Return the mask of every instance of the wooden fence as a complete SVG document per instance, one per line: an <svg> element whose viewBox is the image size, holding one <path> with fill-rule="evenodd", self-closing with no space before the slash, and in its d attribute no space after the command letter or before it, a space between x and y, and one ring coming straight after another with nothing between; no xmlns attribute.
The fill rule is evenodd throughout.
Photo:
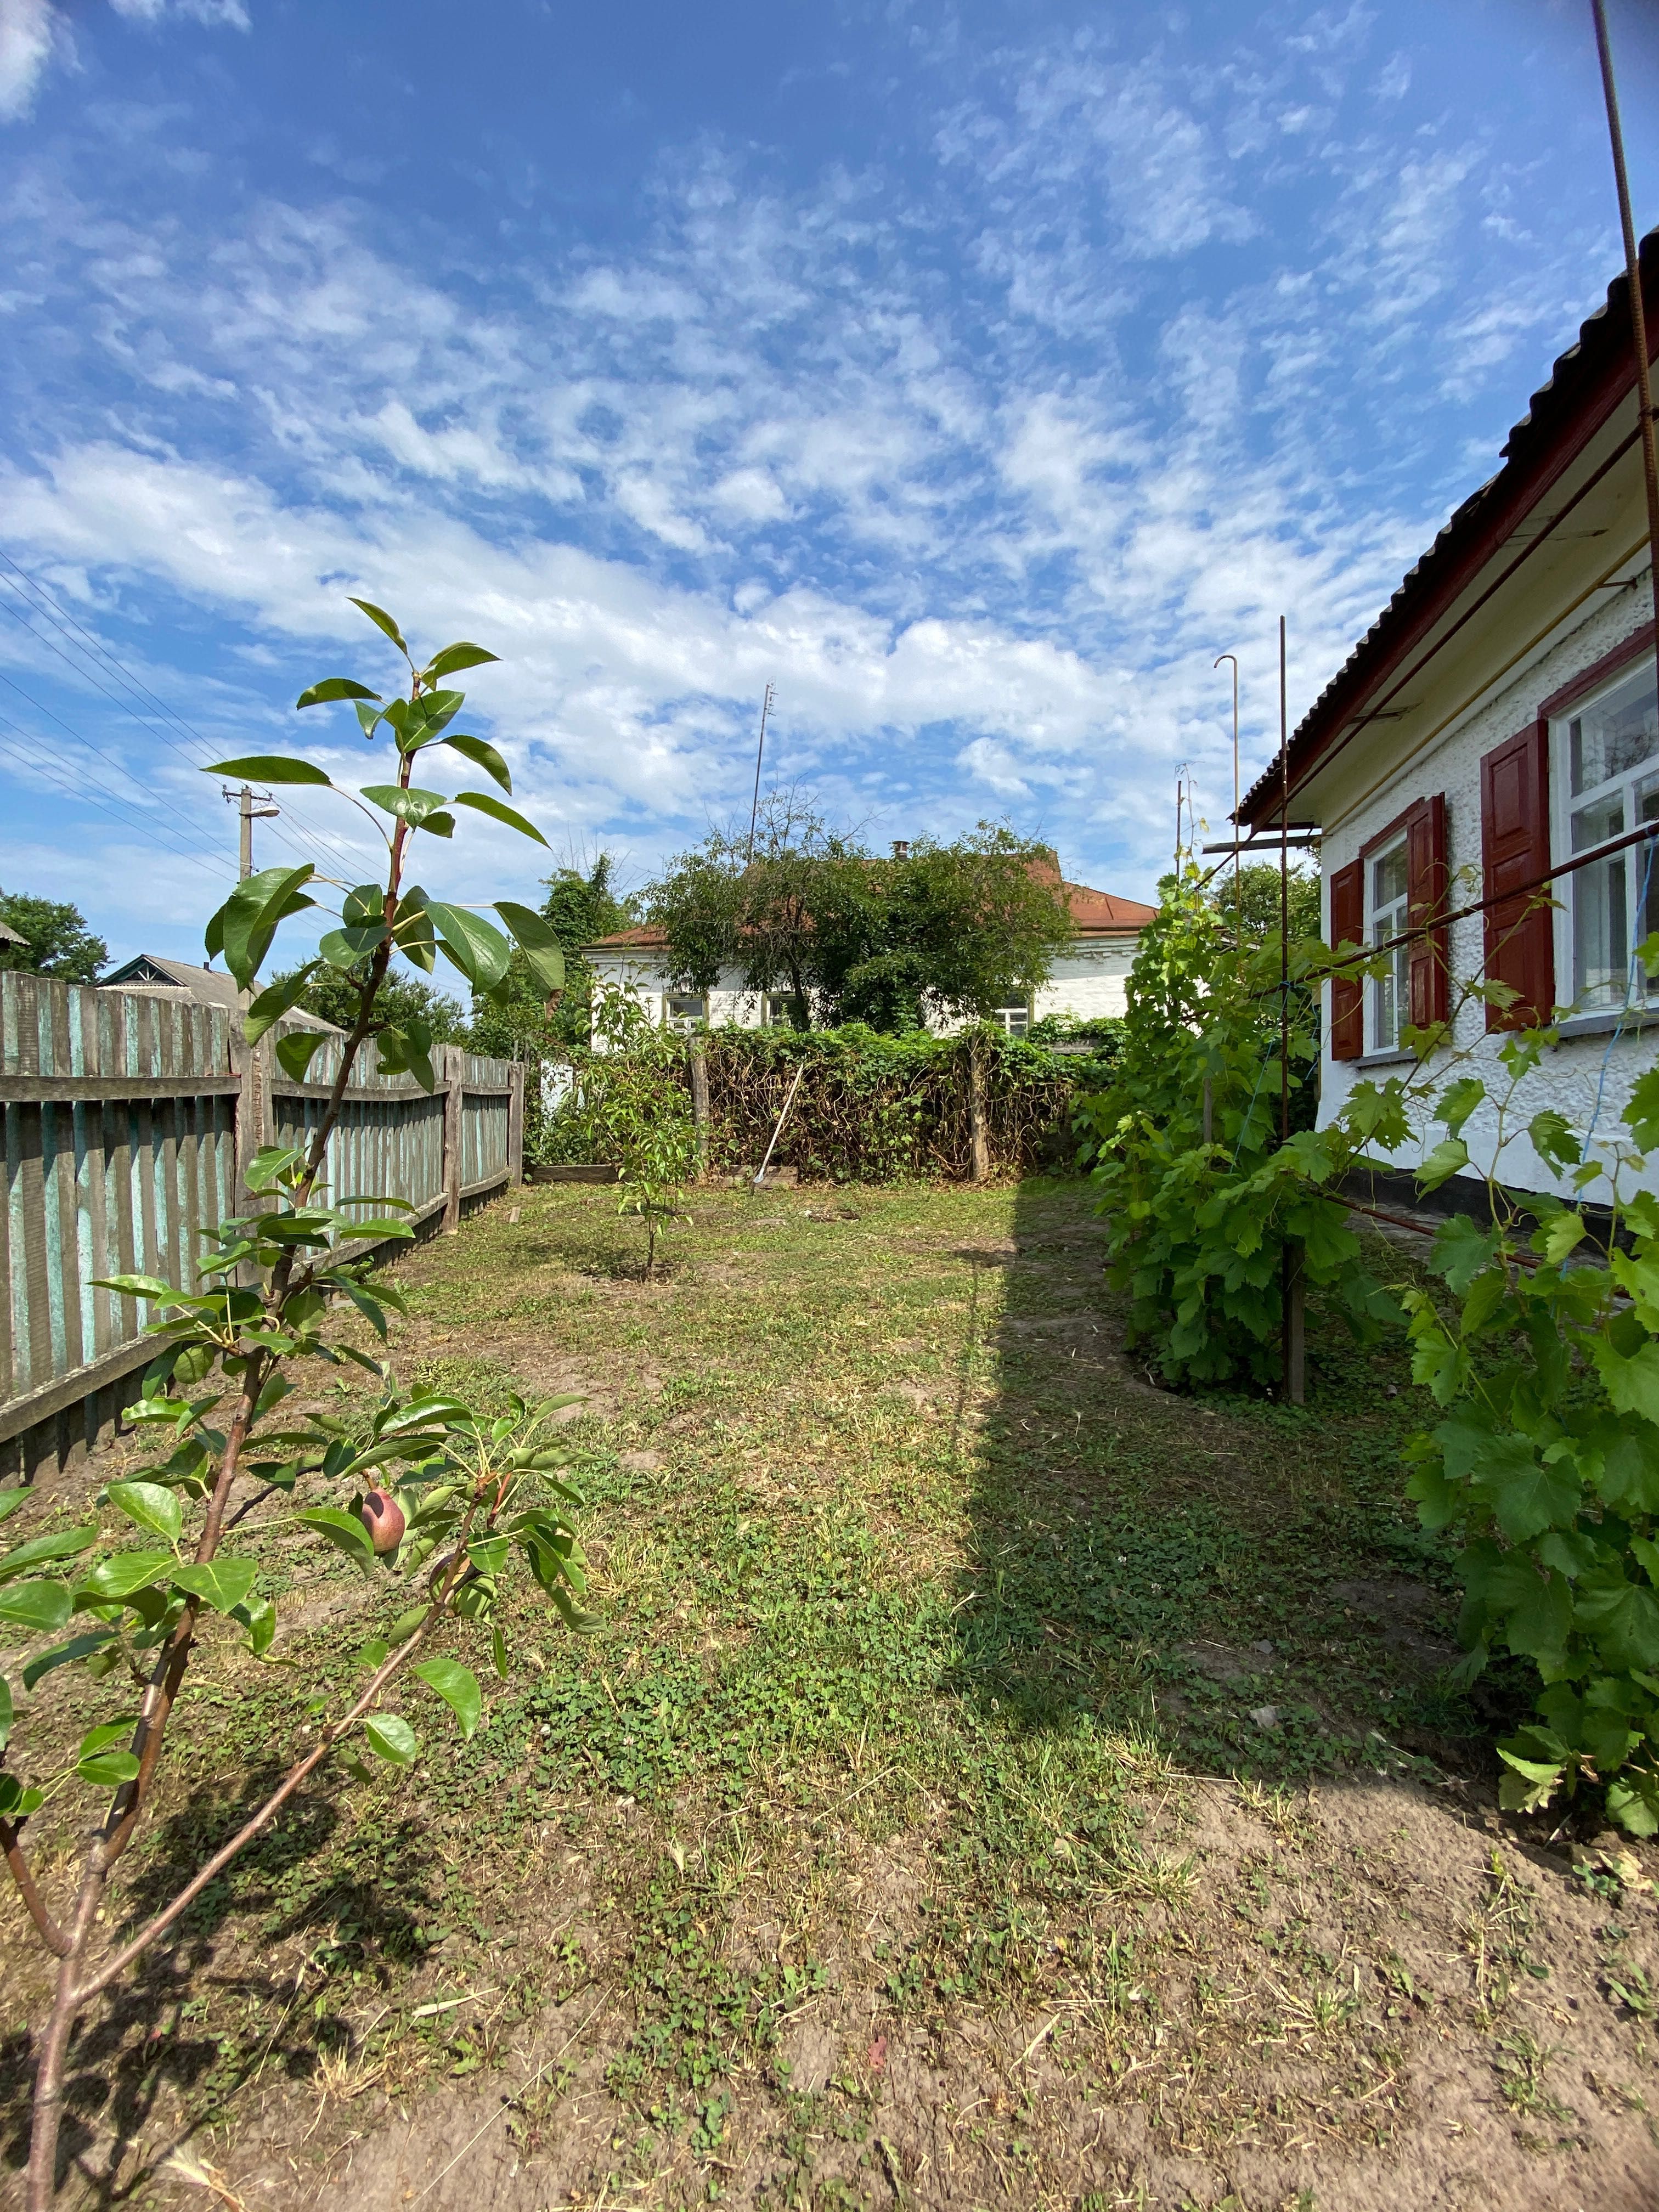
<svg viewBox="0 0 1659 2212"><path fill-rule="evenodd" d="M0 1107L4 1121L4 1203L0 1223L0 1473L31 1474L47 1459L61 1463L94 1441L131 1395L131 1378L149 1357L137 1304L93 1287L95 1278L121 1273L148 1273L188 1287L204 1232L246 1205L242 1164L262 1142L298 1142L316 1123L338 1066L339 1042L331 1036L317 1052L306 1084L290 1082L276 1062L270 1037L249 1048L228 1013L196 1004L0 973ZM400 1197L413 1205L416 1226L455 1228L468 1204L522 1177L524 1067L446 1047L434 1057L440 1087L428 1096L408 1077L380 1074L372 1042L360 1056L329 1151L329 1189Z"/></svg>

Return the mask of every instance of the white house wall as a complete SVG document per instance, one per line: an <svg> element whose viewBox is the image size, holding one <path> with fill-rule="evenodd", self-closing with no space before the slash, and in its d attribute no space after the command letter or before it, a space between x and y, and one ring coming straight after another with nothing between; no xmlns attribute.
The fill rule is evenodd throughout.
<svg viewBox="0 0 1659 2212"><path fill-rule="evenodd" d="M1444 793L1451 908L1474 902L1481 896L1480 760L1537 717L1539 707L1633 635L1652 605L1645 570L1637 588L1613 593L1517 678L1475 707L1430 748L1400 769L1385 785L1346 813L1340 787L1325 801L1326 831L1322 851L1328 942L1331 878L1418 799ZM1656 1031L1601 1033L1563 1039L1518 1093L1519 1119L1523 1123L1541 1108L1555 1107L1582 1135L1595 1120L1599 1136L1620 1132L1619 1116L1636 1078L1656 1060ZM1473 1055L1454 1067L1449 1052L1438 1063L1447 1079L1474 1073L1495 1091L1510 1080L1497 1056L1505 1035L1486 1033L1485 1006L1471 1002L1455 1018L1455 1047ZM1370 1054L1346 1061L1331 1059L1328 1019L1322 1073L1321 1125L1334 1118L1358 1081L1411 1073L1410 1054ZM1523 1135L1505 1146L1499 1173L1505 1183L1569 1195L1571 1185L1539 1158ZM1448 934L1454 1002L1459 980L1479 976L1484 958L1484 919L1477 914L1451 925ZM1484 1173L1498 1137L1494 1113L1484 1108L1462 1132L1473 1159ZM1573 966L1565 912L1554 914L1557 996L1569 988ZM1412 1165L1446 1133L1431 1127L1395 1158L1401 1167ZM1426 720L1450 708L1429 698L1422 705ZM1369 780L1357 759L1348 781L1358 786ZM1585 1194L1593 1200L1607 1195L1604 1183ZM1366 980L1367 1037L1372 985ZM1554 760L1552 757L1552 822L1554 818ZM1650 1172L1644 1181L1659 1189L1659 1175Z"/></svg>
<svg viewBox="0 0 1659 2212"><path fill-rule="evenodd" d="M1035 1017L1057 1016L1083 1020L1123 1015L1127 1003L1127 980L1138 943L1135 934L1127 932L1122 937L1081 944L1054 960L1052 975L1034 994ZM589 954L599 978L628 989L653 1023L663 1023L672 991L664 966L647 953ZM710 1025L760 1026L762 1010L759 996L744 990L737 970L722 970L717 987L708 994ZM941 1032L960 1025L940 1024Z"/></svg>

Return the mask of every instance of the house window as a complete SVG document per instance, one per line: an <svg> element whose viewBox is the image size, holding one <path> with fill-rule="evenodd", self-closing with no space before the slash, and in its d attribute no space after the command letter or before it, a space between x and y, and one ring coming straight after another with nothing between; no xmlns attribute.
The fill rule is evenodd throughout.
<svg viewBox="0 0 1659 2212"><path fill-rule="evenodd" d="M666 1026L683 1033L689 1032L699 1024L706 1024L708 1017L708 1002L705 996L688 994L669 994L665 999L665 1017Z"/></svg>
<svg viewBox="0 0 1659 2212"><path fill-rule="evenodd" d="M793 999L788 994L767 994L763 1001L763 1023L766 1027L793 1028Z"/></svg>
<svg viewBox="0 0 1659 2212"><path fill-rule="evenodd" d="M1642 666L1620 678L1565 719L1565 744L1557 722L1552 753L1565 786L1559 803L1565 818L1565 847L1576 857L1659 817L1659 710L1652 668ZM1561 885L1571 947L1574 1005L1586 1011L1626 1004L1632 998L1659 995L1659 974L1632 973L1633 954L1659 927L1659 869L1653 841L1614 852L1564 878Z"/></svg>
<svg viewBox="0 0 1659 2212"><path fill-rule="evenodd" d="M1030 1008L1028 1001L1002 1006L993 1012L992 1018L1010 1037L1022 1038L1027 1036L1030 1024Z"/></svg>
<svg viewBox="0 0 1659 2212"><path fill-rule="evenodd" d="M1375 947L1391 945L1383 970L1371 984L1371 1049L1383 1051L1399 1048L1401 1027L1410 1018L1409 975L1410 945L1394 941L1404 937L1408 928L1408 855L1405 836L1370 860L1368 878L1370 943Z"/></svg>

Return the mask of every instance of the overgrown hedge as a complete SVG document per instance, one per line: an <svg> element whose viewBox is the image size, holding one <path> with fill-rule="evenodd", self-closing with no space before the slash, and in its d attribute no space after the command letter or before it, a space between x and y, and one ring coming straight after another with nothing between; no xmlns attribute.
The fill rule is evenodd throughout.
<svg viewBox="0 0 1659 2212"><path fill-rule="evenodd" d="M701 1037L709 1083L708 1168L716 1174L758 1166L799 1069L805 1072L774 1158L810 1179L839 1181L963 1180L971 1175L970 1056L976 1048L982 1058L988 1148L993 1174L1019 1174L1073 1162L1070 1117L1074 1097L1109 1080L1114 1041L1109 1037L1091 1055L1063 1055L988 1028L943 1038L919 1030L894 1036L857 1024L823 1031L717 1028ZM542 1155L551 1161L607 1158L605 1101L608 1054L589 1054L575 1064L574 1097L549 1123ZM691 1048L658 1038L649 1047L660 1082L689 1091Z"/></svg>

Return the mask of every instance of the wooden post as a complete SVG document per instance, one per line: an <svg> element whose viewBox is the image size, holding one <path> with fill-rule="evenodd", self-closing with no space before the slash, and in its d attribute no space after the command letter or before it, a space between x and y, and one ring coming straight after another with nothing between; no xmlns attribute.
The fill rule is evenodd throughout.
<svg viewBox="0 0 1659 2212"><path fill-rule="evenodd" d="M983 1058L980 1039L976 1034L970 1039L969 1071L971 1178L975 1183L988 1182L991 1174L987 1122Z"/></svg>
<svg viewBox="0 0 1659 2212"><path fill-rule="evenodd" d="M507 1162L509 1187L515 1188L523 1183L523 1155L526 1065L516 1060L510 1064L510 1090L507 1120Z"/></svg>
<svg viewBox="0 0 1659 2212"><path fill-rule="evenodd" d="M442 1225L445 1235L459 1233L463 1175L463 1150L465 1054L462 1048L452 1044L441 1048L444 1056L442 1073L447 1085L444 1121L443 1160L446 1202Z"/></svg>
<svg viewBox="0 0 1659 2212"><path fill-rule="evenodd" d="M1302 1249L1298 1244L1287 1243L1285 1249L1287 1279L1285 1287L1285 1395L1288 1402L1298 1406L1305 1403L1305 1342L1304 1281Z"/></svg>
<svg viewBox="0 0 1659 2212"><path fill-rule="evenodd" d="M690 1083L695 1133L696 1176L698 1182L705 1180L708 1170L710 1116L708 1080L705 1047L700 1036L694 1034L690 1042Z"/></svg>

